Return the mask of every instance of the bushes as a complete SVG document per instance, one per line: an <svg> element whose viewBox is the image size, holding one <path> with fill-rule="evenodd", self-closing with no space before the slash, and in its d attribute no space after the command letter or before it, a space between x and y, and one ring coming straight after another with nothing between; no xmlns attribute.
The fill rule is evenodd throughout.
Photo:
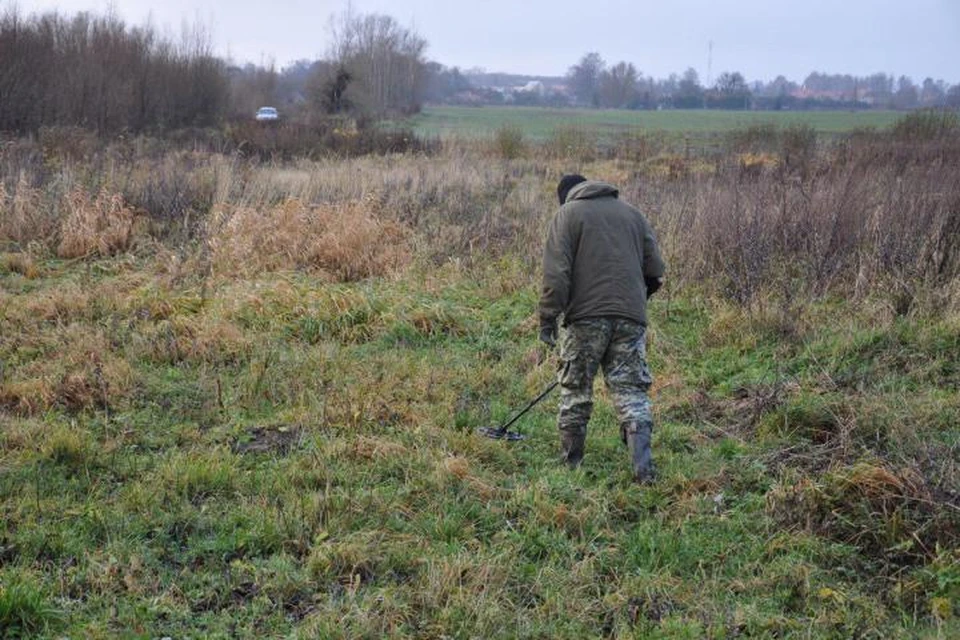
<svg viewBox="0 0 960 640"><path fill-rule="evenodd" d="M892 133L893 137L900 141L913 143L940 140L946 137L955 136L960 132L960 115L955 111L932 109L916 110L903 117L893 126Z"/></svg>
<svg viewBox="0 0 960 640"><path fill-rule="evenodd" d="M72 148L81 137L73 128L81 126L102 133L141 131L162 127L206 126L217 122L225 109L228 90L225 64L209 54L209 46L201 27L185 34L183 42L176 45L149 26L129 29L115 14L99 17L84 12L68 17L53 13L23 17L15 7L0 14L0 45L5 73L0 75L0 131L35 132L46 127L67 127L54 136L70 138L66 141Z"/></svg>
<svg viewBox="0 0 960 640"><path fill-rule="evenodd" d="M408 130L383 129L372 125L339 118L329 118L310 124L292 122L266 123L243 121L229 125L226 130L227 142L238 154L263 160L304 158L315 159L329 156L342 157L354 157L372 154L379 155L401 153L431 153L437 150L440 143L421 139Z"/></svg>

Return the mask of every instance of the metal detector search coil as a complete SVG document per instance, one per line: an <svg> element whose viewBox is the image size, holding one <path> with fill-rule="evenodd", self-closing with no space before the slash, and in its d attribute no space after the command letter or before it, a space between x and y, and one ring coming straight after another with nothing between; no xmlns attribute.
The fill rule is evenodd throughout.
<svg viewBox="0 0 960 640"><path fill-rule="evenodd" d="M511 419L500 427L483 427L478 430L479 434L492 439L511 441L519 441L525 439L525 436L517 431L508 431L509 427L513 425L516 421L542 400L559 384L559 379L552 383L539 395Z"/></svg>

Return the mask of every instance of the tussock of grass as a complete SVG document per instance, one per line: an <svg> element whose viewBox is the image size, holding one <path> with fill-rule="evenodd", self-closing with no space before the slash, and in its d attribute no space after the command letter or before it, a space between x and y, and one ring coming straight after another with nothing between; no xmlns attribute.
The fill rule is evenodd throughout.
<svg viewBox="0 0 960 640"><path fill-rule="evenodd" d="M67 213L60 227L60 240L56 255L62 258L80 258L94 255L108 256L127 251L132 245L135 216L133 211L125 204L121 195L102 191L92 198L87 192L81 189L76 189L65 198Z"/></svg>
<svg viewBox="0 0 960 640"><path fill-rule="evenodd" d="M14 242L24 249L31 241L48 241L55 232L55 217L44 209L43 195L40 190L30 185L25 175L21 174L11 194L0 180L0 241Z"/></svg>
<svg viewBox="0 0 960 640"><path fill-rule="evenodd" d="M215 271L222 274L247 273L288 269L306 269L328 274L334 281L351 281L373 276L381 276L401 268L409 261L409 250L406 246L407 231L400 224L379 218L370 200L340 205L308 206L292 198L264 212L251 207L219 210L213 217L213 231L208 239Z"/></svg>
<svg viewBox="0 0 960 640"><path fill-rule="evenodd" d="M20 252L18 253L4 253L0 254L0 273L5 272L20 274L29 280L36 279L40 274L37 264L33 257L29 253Z"/></svg>
<svg viewBox="0 0 960 640"><path fill-rule="evenodd" d="M13 572L2 572L0 576L0 633L6 638L28 637L45 631L50 624L58 620L61 613L50 604L46 595L35 582Z"/></svg>
<svg viewBox="0 0 960 640"><path fill-rule="evenodd" d="M54 336L47 336L23 345L27 352L37 353L46 357L31 361L0 381L0 406L21 415L31 415L54 408L75 412L91 409L108 409L126 399L134 387L134 368L113 348L102 330L89 328L78 322L54 331Z"/></svg>

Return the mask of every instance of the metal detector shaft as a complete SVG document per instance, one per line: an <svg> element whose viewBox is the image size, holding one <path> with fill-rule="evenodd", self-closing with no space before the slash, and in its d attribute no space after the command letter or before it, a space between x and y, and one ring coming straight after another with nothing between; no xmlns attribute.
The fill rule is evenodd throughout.
<svg viewBox="0 0 960 640"><path fill-rule="evenodd" d="M559 384L559 380L554 380L541 394L535 398L525 407L506 423L496 430L496 433L501 436L506 433L510 426L511 426L537 404L542 400Z"/></svg>

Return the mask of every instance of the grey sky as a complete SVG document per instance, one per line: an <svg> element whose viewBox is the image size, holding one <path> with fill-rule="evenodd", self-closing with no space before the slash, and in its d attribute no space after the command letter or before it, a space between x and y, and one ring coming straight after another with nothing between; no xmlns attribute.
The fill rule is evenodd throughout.
<svg viewBox="0 0 960 640"><path fill-rule="evenodd" d="M607 62L630 61L644 74L662 77L694 66L706 81L709 41L714 41L712 76L724 71L740 71L750 80L769 80L779 74L800 82L811 70L862 75L878 72L911 76L918 82L927 76L960 83L960 0L492 0L465 2L450 0L353 0L354 11L386 13L415 28L429 42L428 57L446 65L529 74L561 75L587 51L598 51ZM22 13L54 9L68 15L85 9L102 13L110 6L128 23L141 24L151 15L154 25L178 34L182 22L201 22L210 29L217 53L241 62L275 62L279 68L296 59L316 59L326 51L329 39L328 19L348 6L344 0L115 0L16 0ZM11 7L11 0L0 0L0 6Z"/></svg>

